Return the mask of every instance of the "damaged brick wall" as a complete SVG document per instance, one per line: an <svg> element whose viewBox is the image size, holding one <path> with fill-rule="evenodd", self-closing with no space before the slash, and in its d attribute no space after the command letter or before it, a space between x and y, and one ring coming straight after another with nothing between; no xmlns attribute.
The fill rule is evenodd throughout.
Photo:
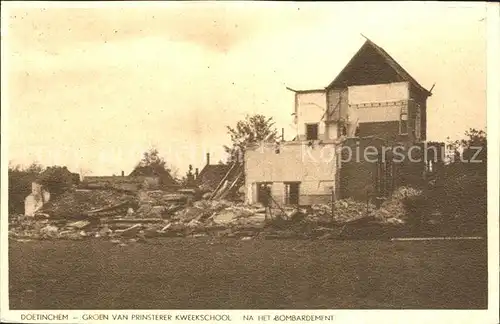
<svg viewBox="0 0 500 324"><path fill-rule="evenodd" d="M372 194L376 188L378 163L371 161L378 158L370 155L366 160L363 152L368 147L375 147L381 152L384 141L380 139L370 138L365 139L357 138L349 138L344 143L341 153L342 163L341 161L339 186L340 196L342 199L349 198L365 201L368 194ZM348 157L349 149L352 154L351 158Z"/></svg>

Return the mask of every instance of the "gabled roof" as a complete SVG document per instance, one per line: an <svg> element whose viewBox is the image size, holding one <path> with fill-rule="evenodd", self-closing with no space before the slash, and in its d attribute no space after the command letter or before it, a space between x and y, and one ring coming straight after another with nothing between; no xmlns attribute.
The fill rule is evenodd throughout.
<svg viewBox="0 0 500 324"><path fill-rule="evenodd" d="M428 96L431 96L431 92L426 89L417 82L403 67L382 48L367 38L362 47L358 51L351 59L341 72L338 75L330 84L326 89L338 86L343 86L342 81L346 78L348 78L347 74L352 70L354 65L360 64L365 63L358 60L363 54L370 50L384 60L382 61L387 64L402 81L408 82ZM364 69L364 66L361 66L360 69Z"/></svg>
<svg viewBox="0 0 500 324"><path fill-rule="evenodd" d="M216 186L220 183L223 178L227 173L231 167L231 165L219 164L214 165L206 165L200 172L198 176L198 180L207 187L214 190Z"/></svg>
<svg viewBox="0 0 500 324"><path fill-rule="evenodd" d="M158 167L152 166L137 166L129 175L129 177L136 177L140 176L153 177L160 177L165 184L170 183L174 185L175 181L168 171L163 168L164 167L156 166Z"/></svg>

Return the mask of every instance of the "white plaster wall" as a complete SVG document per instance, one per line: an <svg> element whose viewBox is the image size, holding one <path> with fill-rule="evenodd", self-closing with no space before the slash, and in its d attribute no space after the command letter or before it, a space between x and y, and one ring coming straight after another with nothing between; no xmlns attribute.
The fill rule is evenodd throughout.
<svg viewBox="0 0 500 324"><path fill-rule="evenodd" d="M336 123L329 123L324 127L326 127L325 132L325 138L329 140L334 140L338 138L338 124Z"/></svg>
<svg viewBox="0 0 500 324"><path fill-rule="evenodd" d="M306 145L296 142L293 144L287 144L281 145L279 154L275 153L274 147L253 149L249 149L245 154L245 158L246 190L247 188L246 200L251 203L255 202L256 197L255 192L255 184L259 182L273 182L273 192L278 196L283 195L284 191L283 182L293 181L297 181L301 182L300 189L300 195L328 195L331 191L331 187L334 186L337 153L335 144L326 144L316 145L311 148Z"/></svg>
<svg viewBox="0 0 500 324"><path fill-rule="evenodd" d="M45 190L41 184L34 182L32 184L32 193L26 197L24 202L25 212L25 216L29 216L33 217L37 211L41 209L46 202L50 201L50 193L46 190Z"/></svg>
<svg viewBox="0 0 500 324"><path fill-rule="evenodd" d="M375 103L391 101L409 100L409 82L398 82L398 83L382 84L373 85L355 86L348 87L348 102L350 105L355 104L371 103Z"/></svg>
<svg viewBox="0 0 500 324"><path fill-rule="evenodd" d="M398 82L400 83L380 84L376 85L356 86L348 87L348 98L349 106L348 110L349 120L353 121L358 119L359 123L370 122L399 121L402 110L407 109L409 97L409 84L406 82Z"/></svg>
<svg viewBox="0 0 500 324"><path fill-rule="evenodd" d="M326 92L321 90L314 92L300 93L296 93L297 117L297 123L299 139L300 138L304 137L306 133L306 124L311 123L319 123L318 134L320 139L325 132L325 125L321 119L326 109Z"/></svg>
<svg viewBox="0 0 500 324"><path fill-rule="evenodd" d="M401 102L397 104L382 104L379 106L367 107L351 106L350 109L356 112L355 114L358 119L360 123L365 122L378 122L395 121L399 121L401 112L407 107L407 102Z"/></svg>

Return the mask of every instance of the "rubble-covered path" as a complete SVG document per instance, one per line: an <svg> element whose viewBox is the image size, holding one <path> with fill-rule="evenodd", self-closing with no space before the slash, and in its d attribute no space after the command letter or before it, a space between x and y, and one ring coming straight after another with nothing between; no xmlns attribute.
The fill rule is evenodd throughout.
<svg viewBox="0 0 500 324"><path fill-rule="evenodd" d="M311 240L248 240L207 237L192 238L156 238L142 244L117 244L104 240L63 241L57 240L9 241L10 309L209 309L292 308L299 309L324 308L486 308L487 275L486 260L486 243L482 241L447 241L413 242Z"/></svg>

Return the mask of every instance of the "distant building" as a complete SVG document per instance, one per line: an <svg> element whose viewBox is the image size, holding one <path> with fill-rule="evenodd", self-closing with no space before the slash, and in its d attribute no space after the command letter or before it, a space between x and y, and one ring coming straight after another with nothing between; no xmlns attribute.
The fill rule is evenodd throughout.
<svg viewBox="0 0 500 324"><path fill-rule="evenodd" d="M142 188L149 189L174 189L178 187L178 185L168 171L159 167L157 168L147 166L143 167L136 167L127 177L122 170L121 176L86 176L82 181L82 186L87 187L107 187L131 191L136 191Z"/></svg>
<svg viewBox="0 0 500 324"><path fill-rule="evenodd" d="M215 190L219 184L220 184L224 177L228 172L231 166L226 164L210 164L210 155L211 154L207 153L206 164L199 173L196 180L199 185L208 190Z"/></svg>

